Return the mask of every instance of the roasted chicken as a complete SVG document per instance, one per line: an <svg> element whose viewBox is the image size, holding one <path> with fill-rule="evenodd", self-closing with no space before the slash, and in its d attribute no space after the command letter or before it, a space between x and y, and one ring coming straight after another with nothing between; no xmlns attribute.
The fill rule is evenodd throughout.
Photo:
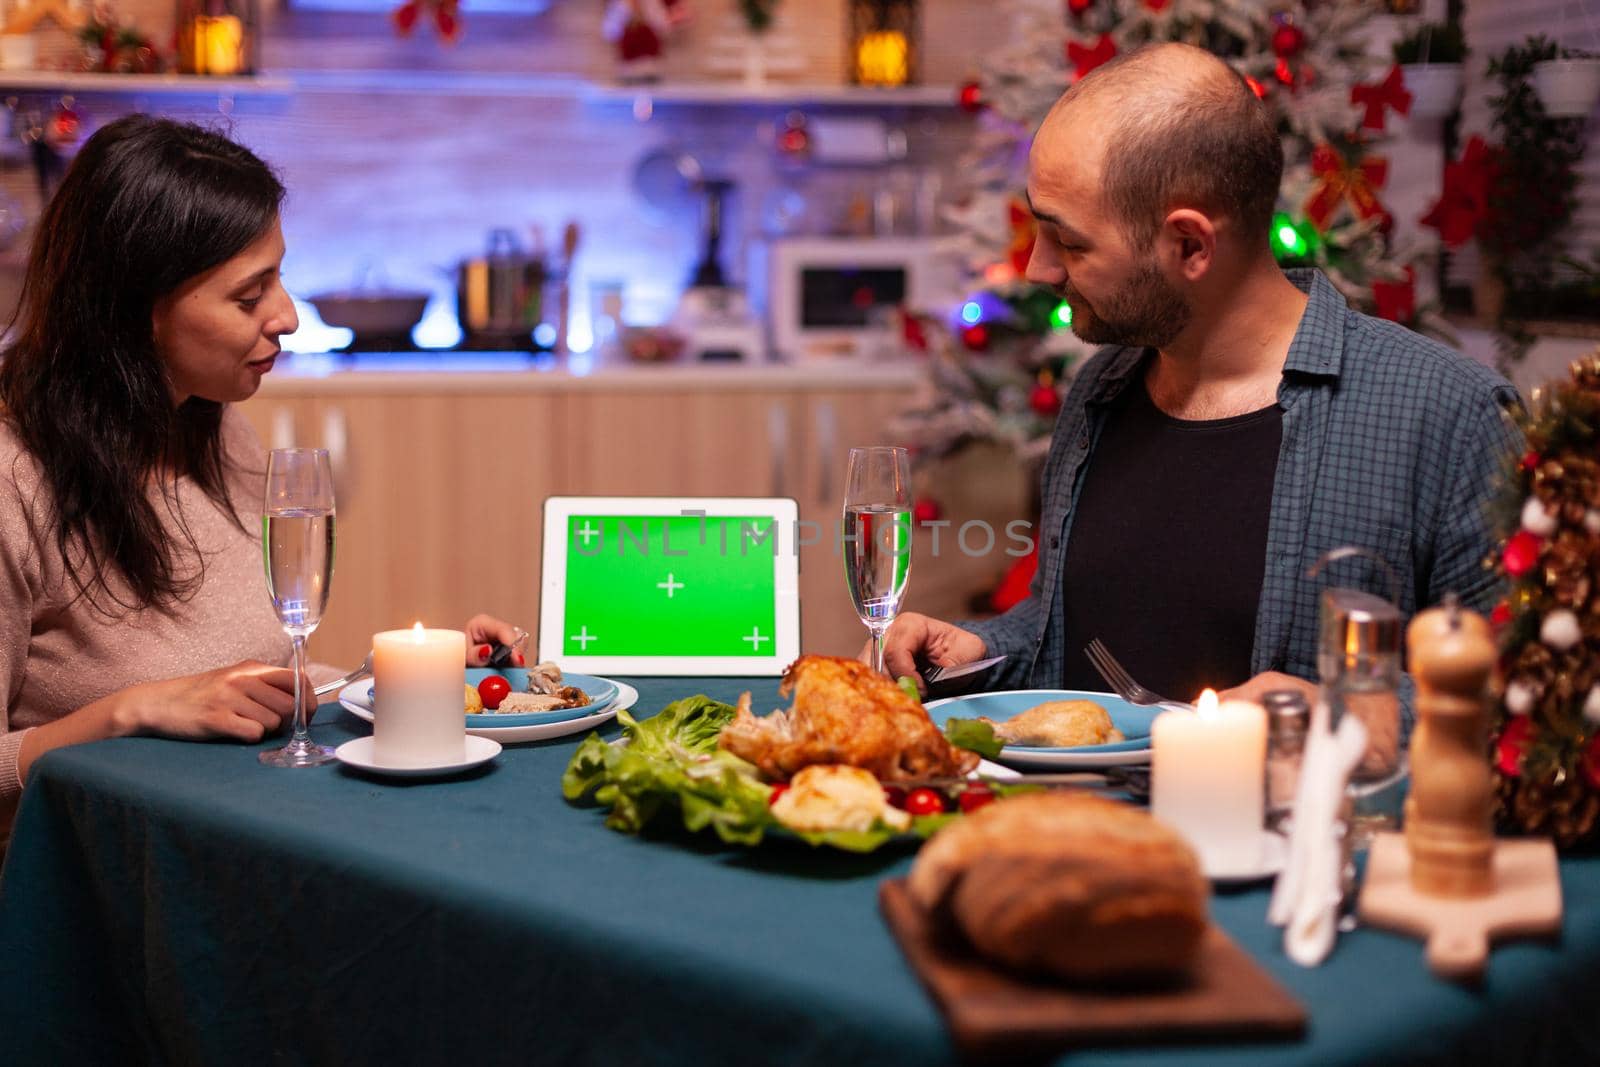
<svg viewBox="0 0 1600 1067"><path fill-rule="evenodd" d="M749 692L741 695L734 720L722 731L720 743L725 750L756 765L770 779L787 780L805 767L820 764L841 764L864 768L884 782L966 774L978 764L978 754L952 747L919 703L901 690L895 683L855 660L809 655L796 660L784 675L779 695L794 697L792 708L761 717L752 714Z"/></svg>

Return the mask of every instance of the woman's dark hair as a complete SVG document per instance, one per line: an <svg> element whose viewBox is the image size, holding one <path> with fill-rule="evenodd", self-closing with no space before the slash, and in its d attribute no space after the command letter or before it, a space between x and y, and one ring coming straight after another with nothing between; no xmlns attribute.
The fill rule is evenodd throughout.
<svg viewBox="0 0 1600 1067"><path fill-rule="evenodd" d="M249 150L198 126L135 114L108 124L86 141L39 221L14 325L13 342L0 359L0 403L5 418L38 464L54 510L48 521L76 593L110 613L107 601L125 609L172 608L194 594L204 574L198 548L175 503L176 477L186 474L243 529L227 490L226 458L220 432L223 404L192 396L176 407L167 370L155 347L153 319L156 303L186 281L234 257L269 230L277 216L285 190L270 168ZM162 510L176 517L187 546L171 543ZM134 602L129 604L109 579L119 574ZM159 483L161 508L149 490ZM199 567L183 565L190 554Z"/></svg>

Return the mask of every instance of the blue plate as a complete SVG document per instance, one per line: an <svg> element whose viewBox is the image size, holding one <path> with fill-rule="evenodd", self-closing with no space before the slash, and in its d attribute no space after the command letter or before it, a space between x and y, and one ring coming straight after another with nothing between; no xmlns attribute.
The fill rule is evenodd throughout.
<svg viewBox="0 0 1600 1067"><path fill-rule="evenodd" d="M591 716L603 710L616 700L618 691L616 685L609 680L593 676L563 672L563 684L578 687L590 696L591 703L582 707L561 709L545 712L506 714L489 713L465 714L465 725L469 728L490 728L545 725ZM480 668L467 668L466 683L475 686L487 676L497 674L506 678L513 692L526 692L528 671L522 668L507 668L499 671ZM368 685L365 694L367 707L372 709L371 689Z"/></svg>
<svg viewBox="0 0 1600 1067"><path fill-rule="evenodd" d="M1112 694L1086 691L1044 690L1028 690L977 694L936 702L937 709L954 718L969 719L985 717L997 723L1004 722L1041 703L1065 700L1088 700L1099 704L1106 709L1114 724L1124 735L1125 741L1096 745L1061 747L1006 745L1006 752L1077 754L1113 753L1141 751L1149 748L1151 723L1164 709L1131 704Z"/></svg>

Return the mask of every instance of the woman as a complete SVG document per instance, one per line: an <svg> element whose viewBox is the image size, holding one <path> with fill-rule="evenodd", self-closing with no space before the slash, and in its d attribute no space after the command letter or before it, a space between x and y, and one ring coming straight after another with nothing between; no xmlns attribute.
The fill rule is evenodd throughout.
<svg viewBox="0 0 1600 1067"><path fill-rule="evenodd" d="M269 605L259 555L264 455L242 416L227 406L251 397L279 354L279 337L296 329L297 315L278 275L285 247L277 215L285 190L267 166L249 151L200 127L133 115L107 125L86 142L39 222L10 347L0 361L0 755L0 849L31 766L46 750L85 741L134 734L256 742L292 718L294 689L288 641ZM485 642L514 640L510 625L478 615L466 627L476 663L488 654Z"/></svg>

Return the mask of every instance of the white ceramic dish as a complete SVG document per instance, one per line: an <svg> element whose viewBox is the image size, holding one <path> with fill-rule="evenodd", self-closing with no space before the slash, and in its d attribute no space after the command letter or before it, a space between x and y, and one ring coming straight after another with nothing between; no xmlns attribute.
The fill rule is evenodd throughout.
<svg viewBox="0 0 1600 1067"><path fill-rule="evenodd" d="M370 736L354 739L339 746L334 753L340 762L368 773L392 777L414 778L443 776L476 767L492 759L501 752L503 746L497 741L468 734L464 739L464 750L462 759L422 766L390 764L378 761L374 748L374 738Z"/></svg>
<svg viewBox="0 0 1600 1067"><path fill-rule="evenodd" d="M491 739L503 744L548 740L591 730L610 721L620 709L631 709L639 699L638 691L625 683L613 681L617 688L616 700L592 715L547 724L506 727L468 727L468 735ZM357 681L340 693L340 704L352 714L370 723L375 715L358 700L370 686L370 681Z"/></svg>
<svg viewBox="0 0 1600 1067"><path fill-rule="evenodd" d="M1151 722L1160 709L1131 705L1110 693L1058 690L1016 690L958 696L929 702L925 707L937 725L949 718L974 718L983 714L997 721L1003 721L1033 705L1051 700L1076 699L1092 700L1103 705L1130 740L1103 745L1074 748L1054 748L1005 745L996 761L1011 767L1039 770L1079 770L1145 764L1150 761L1149 732Z"/></svg>

